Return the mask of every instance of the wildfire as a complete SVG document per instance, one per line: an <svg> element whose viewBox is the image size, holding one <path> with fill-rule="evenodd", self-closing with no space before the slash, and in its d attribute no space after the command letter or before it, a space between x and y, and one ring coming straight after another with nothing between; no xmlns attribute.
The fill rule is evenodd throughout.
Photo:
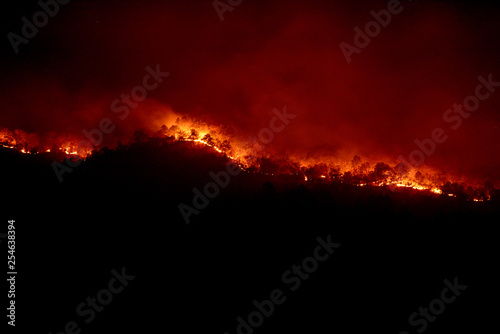
<svg viewBox="0 0 500 334"><path fill-rule="evenodd" d="M469 186L465 191L461 189L467 187L461 182L450 180L449 176L445 177L436 172L429 170L421 172L415 169L410 171L407 165L403 168L391 167L384 163L362 163L361 158L356 156L351 162L333 162L328 159L313 161L297 159L285 159L278 162L272 159L255 144L253 146L233 135L229 135L227 131L198 121L194 121L185 117L178 120L170 127L163 126L160 135L179 141L189 141L205 145L235 161L245 170L268 175L288 174L293 175L301 175L304 182L326 181L347 183L362 187L370 185L379 187L400 188L405 188L428 192L437 195L445 194L443 188L454 188L452 195L457 198L457 193L466 192L469 197L476 202L486 201L491 197L486 190L480 190Z"/></svg>
<svg viewBox="0 0 500 334"><path fill-rule="evenodd" d="M329 157L314 160L288 157L280 158L271 154L257 143L251 143L235 135L231 129L210 125L206 123L182 117L177 119L175 123L169 127L164 124L152 137L170 141L191 142L208 147L234 161L244 170L251 173L260 173L266 175L291 175L301 177L304 182L337 182L355 185L361 187L371 186L378 187L387 187L393 190L399 188L405 188L428 192L437 195L445 194L450 197L455 197L459 194L463 194L475 202L482 202L490 199L490 195L487 189L470 187L461 182L451 181L449 176L444 177L435 171L411 169L407 166L402 165L392 166L382 162L363 161L360 157L356 156L350 161L339 161ZM66 136L54 136L49 140L41 141L37 136L18 130L12 132L8 130L0 130L0 143L4 148L15 149L24 154L62 154L67 157L71 156L84 159L90 155L91 151L81 149L76 145L77 139L70 139Z"/></svg>
<svg viewBox="0 0 500 334"><path fill-rule="evenodd" d="M4 148L15 149L21 153L26 154L37 154L60 153L66 155L77 156L81 158L84 158L91 154L90 150L86 147L78 147L77 143L77 139L67 135L63 136L48 135L42 141L38 135L27 133L21 130L10 131L6 129L0 129L0 143Z"/></svg>
<svg viewBox="0 0 500 334"><path fill-rule="evenodd" d="M66 147L63 151L63 148L59 148L59 150L64 152L65 154L70 155L78 155L78 152L76 151L71 151L71 148L70 147Z"/></svg>

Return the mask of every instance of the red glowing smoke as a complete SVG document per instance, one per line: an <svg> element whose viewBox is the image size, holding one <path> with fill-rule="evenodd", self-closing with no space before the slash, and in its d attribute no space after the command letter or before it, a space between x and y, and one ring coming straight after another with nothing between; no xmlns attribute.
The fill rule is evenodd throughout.
<svg viewBox="0 0 500 334"><path fill-rule="evenodd" d="M158 129L162 123L174 121L173 113L232 127L236 131L253 136L267 126L275 108L287 107L297 118L272 141L270 148L283 153L314 157L330 155L351 159L354 154L395 163L399 155L407 157L418 147L414 142L432 138L433 129L443 128L448 138L437 145L433 154L425 157L425 164L458 173L496 181L500 180L500 113L500 91L494 92L455 130L442 119L445 112L475 92L479 75L500 81L498 37L500 33L499 6L492 4L483 6L452 2L401 1L402 11L392 16L390 22L347 62L340 43L355 45L356 27L363 32L367 24L375 19L371 11L379 12L388 8L388 1L365 1L353 3L342 1L245 1L230 11L225 11L223 23L210 1L106 1L72 2L62 8L28 45L21 45L18 56L12 50L1 62L11 64L0 80L3 93L0 127L44 134L51 132L81 134L82 130L96 129L103 118L110 118L117 128L105 138L104 144L126 141L137 128ZM111 103L143 82L146 66L156 66L171 74L122 120L112 110ZM21 16L7 20L7 30L21 31Z"/></svg>

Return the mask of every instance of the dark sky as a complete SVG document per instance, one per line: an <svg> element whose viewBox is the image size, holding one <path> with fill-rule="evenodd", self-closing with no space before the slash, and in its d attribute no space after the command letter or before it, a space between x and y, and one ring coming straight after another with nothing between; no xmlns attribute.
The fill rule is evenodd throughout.
<svg viewBox="0 0 500 334"><path fill-rule="evenodd" d="M455 131L443 119L443 113L455 103L462 103L467 96L474 94L479 75L500 81L500 6L478 2L409 0L401 1L403 8L360 53L352 55L352 62L348 64L339 46L343 42L354 44L355 26L362 28L373 19L369 11L387 9L387 1L274 1L244 0L230 12L226 12L222 23L211 1L92 1L74 0L60 7L58 12L26 45L21 44L17 55L6 36L10 32L21 34L23 15L31 19L40 8L34 0L2 12L2 73L0 81L3 96L0 127L43 133L48 131L80 133L84 129L94 128L103 117L110 117L118 127L112 137L128 136L135 128L155 126L169 114L169 110L233 127L240 132L254 135L270 122L273 108L281 109L286 105L289 112L298 115L283 132L277 134L270 146L291 153L359 154L370 157L383 157L391 163L401 154L407 157L416 147L413 140L429 138L433 129L442 127L448 137L424 163L441 168L500 181L500 87ZM157 66L170 74L123 122L110 109L111 102L141 83L146 73L145 66Z"/></svg>

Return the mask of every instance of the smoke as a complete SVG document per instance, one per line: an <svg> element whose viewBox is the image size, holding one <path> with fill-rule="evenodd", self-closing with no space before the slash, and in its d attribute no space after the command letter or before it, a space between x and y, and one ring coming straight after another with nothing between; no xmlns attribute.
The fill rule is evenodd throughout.
<svg viewBox="0 0 500 334"><path fill-rule="evenodd" d="M500 31L498 5L472 5L465 2L401 1L402 11L392 16L389 24L347 62L339 45L343 42L355 45L356 26L363 30L366 24L374 19L370 12L388 9L388 1L361 1L354 4L343 1L244 1L231 11L226 11L222 23L211 1L103 1L70 2L26 45L21 45L18 56L7 55L1 62L11 64L0 80L3 93L0 127L43 133L50 131L80 134L82 130L96 128L102 118L110 118L117 127L108 141L127 140L137 128L157 129L164 122L171 122L176 113L233 127L237 131L253 136L270 122L273 108L286 108L298 117L272 141L270 148L284 153L308 156L334 155L351 158L354 154L395 163L401 154L406 157L417 147L413 141L430 138L433 128L443 128L449 137L425 160L425 164L458 173L496 180L500 180L500 115L498 110L500 92L494 93L455 131L443 119L443 113L455 103L461 103L476 90L478 76L492 73L495 80L500 81L498 38ZM113 111L110 103L143 82L146 67L157 65L171 74L121 121ZM11 18L5 23L10 31L21 31L20 17Z"/></svg>

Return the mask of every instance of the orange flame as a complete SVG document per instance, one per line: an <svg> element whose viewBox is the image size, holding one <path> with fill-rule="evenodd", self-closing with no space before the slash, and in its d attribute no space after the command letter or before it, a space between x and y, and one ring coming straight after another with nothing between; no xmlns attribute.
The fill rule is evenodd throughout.
<svg viewBox="0 0 500 334"><path fill-rule="evenodd" d="M193 142L210 148L236 162L244 170L270 175L280 174L299 175L303 178L304 182L337 182L346 183L362 187L369 186L396 188L409 188L438 195L446 194L451 197L457 197L457 193L466 189L467 195L476 202L480 202L491 199L488 189L467 187L464 183L438 172L428 168L411 169L407 166L392 167L385 163L364 161L356 155L351 161L344 161L328 156L313 159L297 157L274 158L258 143L251 143L236 135L230 129L211 125L184 117L177 119L174 124L169 127L163 125L155 136L173 141L180 141ZM68 136L52 136L50 140L41 141L38 136L18 130L13 132L5 129L0 130L0 143L4 148L15 149L24 154L54 154L59 153L84 159L93 153L87 148L81 148L76 145L77 139L68 139ZM58 152L53 152L56 147Z"/></svg>

